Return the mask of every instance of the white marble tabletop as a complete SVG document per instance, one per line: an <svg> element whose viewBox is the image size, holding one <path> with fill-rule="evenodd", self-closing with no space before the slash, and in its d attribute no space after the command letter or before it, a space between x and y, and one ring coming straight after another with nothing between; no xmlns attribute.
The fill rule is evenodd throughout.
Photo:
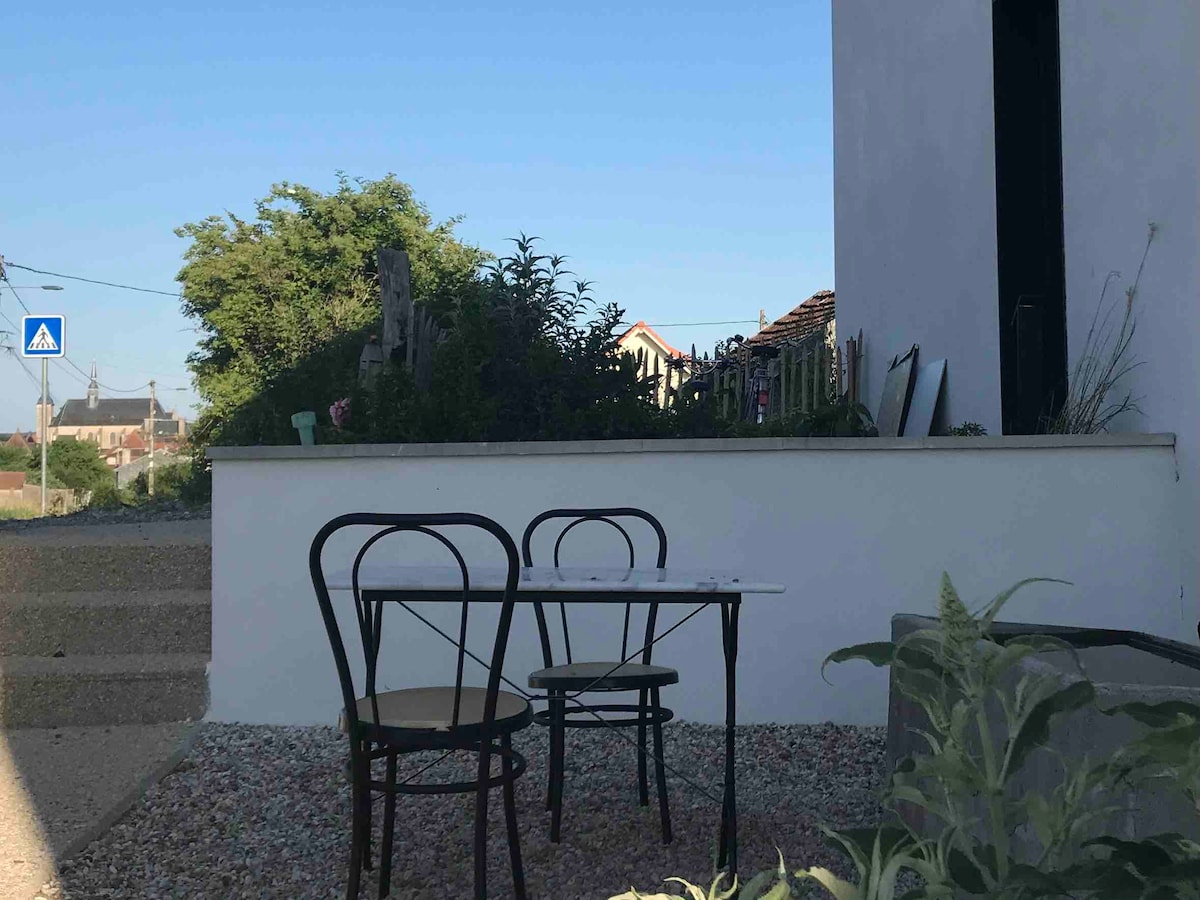
<svg viewBox="0 0 1200 900"><path fill-rule="evenodd" d="M520 569L518 592L697 594L784 593L785 586L725 572L669 568L661 569L528 567ZM360 590L421 591L462 591L462 577L459 568L447 566L423 566L377 563L366 563L360 571ZM508 571L499 567L471 567L469 573L472 590L502 591ZM330 590L351 590L351 574L349 568L330 573L327 583Z"/></svg>

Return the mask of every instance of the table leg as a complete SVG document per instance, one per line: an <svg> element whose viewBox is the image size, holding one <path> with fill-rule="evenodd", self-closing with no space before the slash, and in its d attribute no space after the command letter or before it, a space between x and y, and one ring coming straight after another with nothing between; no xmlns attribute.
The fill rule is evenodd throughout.
<svg viewBox="0 0 1200 900"><path fill-rule="evenodd" d="M722 639L725 662L726 700L725 779L718 854L718 866L727 865L732 878L737 875L737 834L735 766L736 690L736 666L738 631L738 618L741 597L737 595L730 600L721 604L722 626Z"/></svg>

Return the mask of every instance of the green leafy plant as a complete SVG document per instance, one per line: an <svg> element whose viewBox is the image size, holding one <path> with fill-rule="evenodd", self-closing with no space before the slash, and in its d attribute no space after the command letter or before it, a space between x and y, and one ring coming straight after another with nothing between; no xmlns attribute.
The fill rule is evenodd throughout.
<svg viewBox="0 0 1200 900"><path fill-rule="evenodd" d="M786 900L797 895L798 885L815 880L838 900L892 900L901 870L911 871L922 883L904 895L907 900L947 900L972 894L994 900L1039 900L1066 897L1100 900L1200 900L1200 844L1179 834L1152 835L1130 841L1095 833L1129 790L1151 782L1170 784L1200 809L1200 707L1180 701L1126 704L1102 712L1127 716L1147 727L1146 733L1101 761L1065 759L1050 748L1053 729L1082 709L1095 707L1095 688L1083 675L1075 649L1061 639L1045 635L1019 635L1000 642L991 633L996 617L1015 592L1034 582L1065 583L1052 579L1025 579L972 612L960 599L948 576L943 573L937 623L893 641L860 644L831 653L824 664L861 660L891 668L896 690L924 713L925 727L912 726L927 748L898 762L884 797L884 809L897 814L901 825L828 833L858 869L858 884L848 883L817 867L789 874L783 865L750 881L741 896L759 900ZM1024 767L1039 756L1061 768L1059 783L1045 794L1017 781ZM1051 667L1021 666L1022 661L1043 653L1067 653L1075 662L1079 677L1062 677ZM914 825L906 810L931 817L922 828ZM1028 843L1017 847L1013 837L1023 831L1033 835ZM708 900L698 888L680 881L699 900ZM653 895L654 900L675 900L674 895Z"/></svg>
<svg viewBox="0 0 1200 900"><path fill-rule="evenodd" d="M969 437L986 436L987 432L986 428L978 423L970 421L965 421L959 425L950 428L946 431L947 436L960 436Z"/></svg>
<svg viewBox="0 0 1200 900"><path fill-rule="evenodd" d="M795 430L795 435L803 437L878 437L878 431L868 410L863 404L850 401L846 396L834 399L801 416Z"/></svg>
<svg viewBox="0 0 1200 900"><path fill-rule="evenodd" d="M0 444L0 471L23 471L27 469L31 460L31 454L29 450L22 447L11 446Z"/></svg>
<svg viewBox="0 0 1200 900"><path fill-rule="evenodd" d="M125 506L133 506L135 501L131 491L118 489L113 481L109 480L103 484L99 485L92 490L88 504L90 508L107 509L119 509Z"/></svg>

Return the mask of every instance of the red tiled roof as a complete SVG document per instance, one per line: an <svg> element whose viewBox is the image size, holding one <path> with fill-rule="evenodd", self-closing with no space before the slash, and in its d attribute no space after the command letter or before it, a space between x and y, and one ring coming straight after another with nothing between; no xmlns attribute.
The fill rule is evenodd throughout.
<svg viewBox="0 0 1200 900"><path fill-rule="evenodd" d="M136 430L127 434L122 441L122 446L128 449L145 449L147 445Z"/></svg>
<svg viewBox="0 0 1200 900"><path fill-rule="evenodd" d="M826 290L818 292L795 308L748 339L746 343L750 345L775 345L790 341L798 341L818 333L831 321L835 319L835 303L834 292Z"/></svg>
<svg viewBox="0 0 1200 900"><path fill-rule="evenodd" d="M22 472L18 472L0 471L0 490L21 490L25 484L26 478L26 473Z"/></svg>

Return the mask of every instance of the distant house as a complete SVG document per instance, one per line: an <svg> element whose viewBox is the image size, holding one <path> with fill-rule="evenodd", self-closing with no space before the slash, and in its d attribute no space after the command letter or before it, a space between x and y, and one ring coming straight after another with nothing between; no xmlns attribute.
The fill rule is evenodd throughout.
<svg viewBox="0 0 1200 900"><path fill-rule="evenodd" d="M152 403L150 398L100 398L94 363L86 398L69 400L56 412L52 403L45 409L37 403L37 426L40 433L44 415L48 420L48 442L63 438L96 442L109 465L115 467L128 463L147 451L151 426L154 431L156 449L169 450L176 449L186 439L188 423L176 412L168 413L157 400Z"/></svg>
<svg viewBox="0 0 1200 900"><path fill-rule="evenodd" d="M656 394L656 402L661 406L665 405L667 397L666 376L669 360L679 361L687 359L683 353L669 344L649 326L643 321L638 321L618 338L619 351L640 360L640 372L647 375L653 375L656 371L662 376ZM685 362L683 371L684 377L691 372ZM676 376L675 382L682 380Z"/></svg>
<svg viewBox="0 0 1200 900"><path fill-rule="evenodd" d="M140 474L148 471L151 460L148 455L143 455L131 461L117 466L115 470L116 483L119 488L129 487ZM185 458L170 452L156 452L154 462L155 471L160 473L163 468L180 464L185 462Z"/></svg>
<svg viewBox="0 0 1200 900"><path fill-rule="evenodd" d="M789 312L765 327L745 341L748 346L778 346L784 343L797 343L824 333L826 343L832 346L836 343L835 320L835 297L833 291L824 290L816 293Z"/></svg>
<svg viewBox="0 0 1200 900"><path fill-rule="evenodd" d="M0 471L0 491L15 491L19 492L24 486L26 481L26 473L22 472Z"/></svg>
<svg viewBox="0 0 1200 900"><path fill-rule="evenodd" d="M19 431L9 434L0 434L0 444L17 448L29 450L36 444L36 436L31 433L26 433Z"/></svg>

